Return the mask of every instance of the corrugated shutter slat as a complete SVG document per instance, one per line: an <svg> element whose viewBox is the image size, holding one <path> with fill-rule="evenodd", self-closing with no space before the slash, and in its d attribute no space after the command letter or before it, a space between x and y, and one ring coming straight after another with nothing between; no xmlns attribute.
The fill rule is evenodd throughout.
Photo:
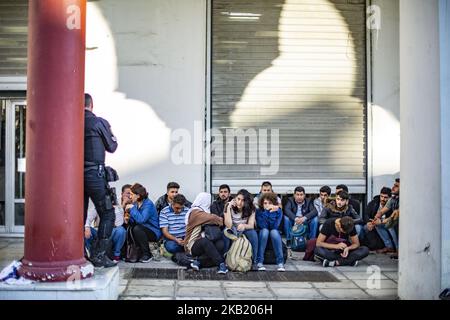
<svg viewBox="0 0 450 320"><path fill-rule="evenodd" d="M275 176L262 175L257 145L234 145L235 163L227 163L225 140L223 159L212 158L212 184L214 188L223 183L229 183L233 188L246 187L252 190L264 180L271 180L277 192L288 192L303 180L312 188L327 183L342 181L354 187L351 191L364 193L366 174L366 145L365 141L366 121L365 105L366 101L366 57L365 0L212 0L212 103L211 120L213 129L218 129L225 135L226 129L279 129L279 171ZM242 160L237 154L244 152L245 156Z"/></svg>
<svg viewBox="0 0 450 320"><path fill-rule="evenodd" d="M0 77L11 77L26 76L27 70L27 58L28 2L27 0L0 0Z"/></svg>

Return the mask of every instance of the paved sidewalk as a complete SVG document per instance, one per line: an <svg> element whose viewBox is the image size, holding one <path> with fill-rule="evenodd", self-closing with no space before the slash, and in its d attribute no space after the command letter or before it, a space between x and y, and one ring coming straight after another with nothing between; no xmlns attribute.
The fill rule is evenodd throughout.
<svg viewBox="0 0 450 320"><path fill-rule="evenodd" d="M340 282L254 282L232 281L197 281L154 279L130 279L130 275L133 268L168 268L181 269L176 264L165 258L145 264L141 263L132 264L119 262L120 277L120 299L127 300L156 300L160 299L195 300L230 300L242 299L246 300L309 299L319 300L324 299L397 299L398 264L396 260L392 260L389 256L372 254L355 267L324 268L318 263L301 261L303 254L294 252L293 259L288 259L286 266L286 271L327 271L333 274ZM0 270L14 260L23 257L23 239L10 239L0 238ZM379 271L379 281L374 281L375 271ZM266 266L268 270L276 270L275 266ZM380 286L376 289L372 287Z"/></svg>

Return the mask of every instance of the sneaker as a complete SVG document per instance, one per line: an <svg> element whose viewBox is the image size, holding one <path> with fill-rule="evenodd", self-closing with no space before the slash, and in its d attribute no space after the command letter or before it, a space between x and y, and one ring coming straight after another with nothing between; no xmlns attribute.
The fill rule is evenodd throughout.
<svg viewBox="0 0 450 320"><path fill-rule="evenodd" d="M321 262L322 264L324 259L324 258L318 255L314 255L315 260L317 260Z"/></svg>
<svg viewBox="0 0 450 320"><path fill-rule="evenodd" d="M334 267L335 265L335 261L332 261L325 259L323 261L323 267Z"/></svg>
<svg viewBox="0 0 450 320"><path fill-rule="evenodd" d="M260 271L266 271L266 269L262 263L258 263L257 266L257 270Z"/></svg>
<svg viewBox="0 0 450 320"><path fill-rule="evenodd" d="M221 263L218 268L218 269L217 273L220 274L225 274L229 271L228 270L225 263Z"/></svg>
<svg viewBox="0 0 450 320"><path fill-rule="evenodd" d="M351 266L356 267L358 266L359 261L358 260L354 261L351 265Z"/></svg>
<svg viewBox="0 0 450 320"><path fill-rule="evenodd" d="M284 272L285 270L285 269L283 264L278 264L278 266L277 271Z"/></svg>
<svg viewBox="0 0 450 320"><path fill-rule="evenodd" d="M291 240L286 240L286 246L289 250L291 247Z"/></svg>
<svg viewBox="0 0 450 320"><path fill-rule="evenodd" d="M143 263L147 263L153 260L153 257L148 255L144 255L143 258L142 256L140 260L139 258L139 262Z"/></svg>
<svg viewBox="0 0 450 320"><path fill-rule="evenodd" d="M196 260L194 260L190 265L193 270L198 271L200 270L200 262Z"/></svg>
<svg viewBox="0 0 450 320"><path fill-rule="evenodd" d="M120 256L114 256L112 260L114 261L112 262L118 263L120 260Z"/></svg>
<svg viewBox="0 0 450 320"><path fill-rule="evenodd" d="M287 248L287 258L289 259L293 259L293 255L292 250L291 248Z"/></svg>

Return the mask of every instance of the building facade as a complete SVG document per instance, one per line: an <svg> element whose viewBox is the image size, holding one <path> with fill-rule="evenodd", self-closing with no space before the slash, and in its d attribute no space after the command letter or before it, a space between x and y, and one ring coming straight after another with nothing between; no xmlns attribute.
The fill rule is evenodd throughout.
<svg viewBox="0 0 450 320"><path fill-rule="evenodd" d="M137 0L131 1L103 0L88 2L85 91L94 96L94 112L109 120L119 141L119 150L107 158L108 163L118 170L121 178L117 185L139 182L147 186L152 200L164 193L167 181L178 181L185 195L192 200L198 192L205 190L215 192L220 183L229 183L234 191L243 186L256 194L262 181L271 180L277 193L292 193L296 185L304 185L309 193L317 193L321 185L348 184L351 192L369 200L384 185L390 186L402 168L402 212L407 212L401 220L399 294L401 298L436 298L441 289L450 286L449 265L450 211L445 198L448 188L449 143L448 138L450 1L336 0L269 0L261 1L219 0ZM2 110L1 132L0 233L9 236L23 233L25 157L27 30L27 1L0 0L0 106ZM426 211L426 221L418 230L414 222L422 219ZM425 194L430 198L425 201L416 201Z"/></svg>

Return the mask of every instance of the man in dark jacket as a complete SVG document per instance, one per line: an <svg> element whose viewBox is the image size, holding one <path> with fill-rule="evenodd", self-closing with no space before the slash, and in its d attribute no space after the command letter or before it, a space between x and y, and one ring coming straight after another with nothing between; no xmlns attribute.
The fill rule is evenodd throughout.
<svg viewBox="0 0 450 320"><path fill-rule="evenodd" d="M383 187L380 192L380 195L375 197L367 206L363 221L364 219L364 227L360 237L361 241L365 243L371 250L377 250L377 253L381 253L394 252L395 250L394 245L388 232L383 224L375 225L376 214L384 207L391 196L391 188ZM388 217L392 214L392 209L386 212L385 216ZM381 243L381 249L380 246L380 241Z"/></svg>
<svg viewBox="0 0 450 320"><path fill-rule="evenodd" d="M115 200L107 181L105 167L105 152L114 153L118 146L117 140L111 130L110 125L107 120L97 117L93 112L93 99L89 94L85 94L85 124L84 147L84 222L86 222L89 199L91 199L100 218L100 224L98 229L97 240L92 244L90 260L95 267L110 267L115 266L114 262L110 260L107 254L108 249L111 245L111 235L114 227L115 215L113 204Z"/></svg>
<svg viewBox="0 0 450 320"><path fill-rule="evenodd" d="M210 212L213 214L220 216L218 217L223 217L224 215L224 208L226 203L230 201L231 201L232 197L230 195L230 187L226 184L224 184L219 187L219 192L217 200L215 200L212 204L210 208Z"/></svg>
<svg viewBox="0 0 450 320"><path fill-rule="evenodd" d="M289 246L291 238L291 230L293 225L304 224L308 225L310 238L316 238L318 229L318 213L314 205L313 200L309 199L306 199L305 189L300 186L295 189L293 197L289 198L284 208L284 216L283 220L284 226L284 232L286 236L287 240Z"/></svg>
<svg viewBox="0 0 450 320"><path fill-rule="evenodd" d="M180 185L176 182L169 182L167 186L167 190L165 194L158 198L156 202L155 203L156 210L158 214L159 215L162 209L163 209L171 204L172 204L174 197L178 194L180 187ZM189 208L191 207L192 203L187 200L186 199L185 205L188 209Z"/></svg>
<svg viewBox="0 0 450 320"><path fill-rule="evenodd" d="M359 201L350 197L349 198L349 205L351 205L358 215L361 216L361 212L360 203ZM349 190L347 186L343 184L339 184L341 185L336 186L336 196L338 193L339 192L343 190L349 194Z"/></svg>
<svg viewBox="0 0 450 320"><path fill-rule="evenodd" d="M334 218L341 218L345 216L351 217L354 221L355 228L359 236L360 232L361 233L363 221L353 208L349 203L349 194L345 191L341 190L336 194L336 199L330 202L324 209L319 217L319 224L322 225L329 219Z"/></svg>

